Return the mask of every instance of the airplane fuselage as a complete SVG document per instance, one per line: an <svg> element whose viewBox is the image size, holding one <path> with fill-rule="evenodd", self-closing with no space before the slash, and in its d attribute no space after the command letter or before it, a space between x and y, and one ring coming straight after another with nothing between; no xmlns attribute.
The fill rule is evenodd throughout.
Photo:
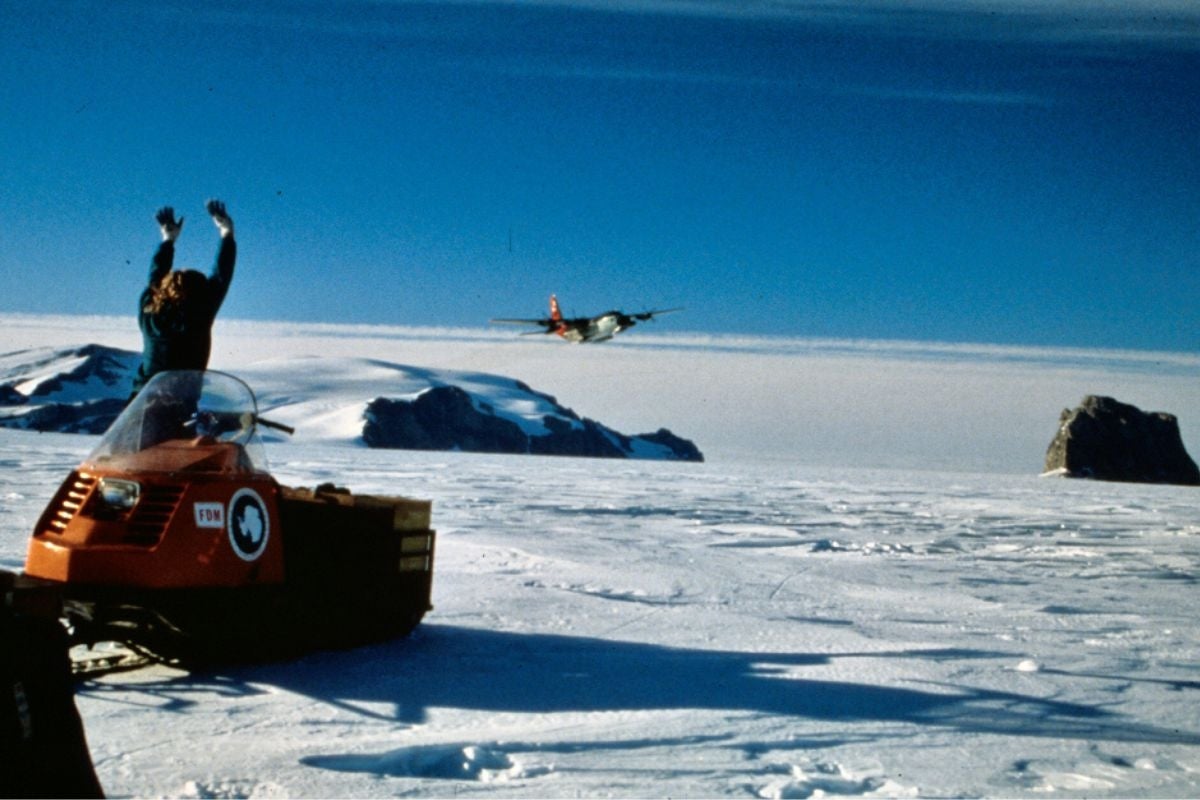
<svg viewBox="0 0 1200 800"><path fill-rule="evenodd" d="M541 327L540 331L532 331L528 333L555 334L568 342L577 343L600 342L609 340L619 333L635 326L638 321L652 320L656 315L681 310L677 308L665 309L628 314L617 310L612 310L593 317L583 317L567 318L562 315L556 296L552 294L549 301L550 316L536 319L528 318L493 318L492 323L531 325Z"/></svg>
<svg viewBox="0 0 1200 800"><path fill-rule="evenodd" d="M626 329L633 326L634 322L628 316L616 311L611 311L586 320L573 321L565 321L556 332L567 341L576 342L593 342L606 341Z"/></svg>

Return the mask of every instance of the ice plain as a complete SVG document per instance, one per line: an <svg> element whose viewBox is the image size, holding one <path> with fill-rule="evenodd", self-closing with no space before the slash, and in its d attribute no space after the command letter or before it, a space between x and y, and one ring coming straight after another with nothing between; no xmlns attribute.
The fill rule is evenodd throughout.
<svg viewBox="0 0 1200 800"><path fill-rule="evenodd" d="M933 469L810 462L786 447L705 447L709 419L660 389L657 422L697 441L710 459L703 464L377 451L322 438L269 442L268 453L279 481L296 486L333 480L361 492L400 493L432 499L439 538L432 610L411 638L355 650L315 653L295 661L192 674L160 666L84 683L76 694L102 784L111 796L228 797L528 796L707 797L922 796L1186 797L1200 795L1200 623L1197 618L1200 517L1195 488L1041 479L1034 453L1029 471L946 468L944 443L929 447ZM20 569L27 535L54 488L93 443L92 437L0 431L0 567ZM541 376L513 375L568 400L580 412L610 423L620 396L555 385L556 376L582 374L580 363L539 346L492 361L535 368ZM1089 378L1179 391L1194 361L1155 373L1136 358L1137 367L1088 364ZM654 353L631 348L581 356L594 373L610 357L630 387ZM382 357L452 361L444 344L399 336ZM998 382L1040 374L1028 362L964 366L959 360L928 373L962 369ZM274 332L272 356L303 354L309 343ZM375 337L338 334L349 351L388 349ZM250 351L215 366L251 368L263 354ZM812 356L792 355L795 374L813 376ZM878 374L926 374L888 360ZM62 336L79 343L98 340L64 326ZM116 325L106 343L128 346Z"/></svg>

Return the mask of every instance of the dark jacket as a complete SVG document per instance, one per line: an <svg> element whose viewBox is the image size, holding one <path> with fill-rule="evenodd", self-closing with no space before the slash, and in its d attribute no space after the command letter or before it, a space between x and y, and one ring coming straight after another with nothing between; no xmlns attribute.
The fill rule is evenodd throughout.
<svg viewBox="0 0 1200 800"><path fill-rule="evenodd" d="M11 608L13 573L0 570L0 678L0 798L100 798L105 797L94 768L80 715L76 706L66 630L55 617L38 612L24 614Z"/></svg>
<svg viewBox="0 0 1200 800"><path fill-rule="evenodd" d="M181 311L166 311L150 315L145 309L155 285L172 270L175 249L173 241L163 241L154 256L149 275L149 281L139 300L138 321L143 337L143 358L134 380L133 391L134 396L149 379L159 372L174 369L206 370L211 348L211 327L227 292L233 276L237 247L233 236L222 237L215 265L207 278L206 290L197 297L191 297L186 308Z"/></svg>

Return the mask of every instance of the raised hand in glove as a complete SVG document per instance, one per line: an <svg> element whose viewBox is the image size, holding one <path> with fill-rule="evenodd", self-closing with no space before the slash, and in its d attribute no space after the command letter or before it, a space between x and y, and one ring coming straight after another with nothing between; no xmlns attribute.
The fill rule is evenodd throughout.
<svg viewBox="0 0 1200 800"><path fill-rule="evenodd" d="M227 237L233 235L233 221L226 211L225 204L221 200L212 199L207 202L206 207L215 224L218 228L222 237Z"/></svg>
<svg viewBox="0 0 1200 800"><path fill-rule="evenodd" d="M162 235L164 241L174 241L180 233L184 220L183 216L175 219L173 207L167 206L160 209L156 214L156 220L159 224Z"/></svg>

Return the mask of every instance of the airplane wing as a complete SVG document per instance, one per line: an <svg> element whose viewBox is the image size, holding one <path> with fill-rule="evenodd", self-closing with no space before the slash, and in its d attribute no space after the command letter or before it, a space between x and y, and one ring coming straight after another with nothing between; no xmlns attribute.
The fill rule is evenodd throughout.
<svg viewBox="0 0 1200 800"><path fill-rule="evenodd" d="M630 315L635 319L641 321L647 321L658 315L685 310L681 307L675 307L677 308L662 309L649 311Z"/></svg>
<svg viewBox="0 0 1200 800"><path fill-rule="evenodd" d="M558 323L548 318L536 319L500 318L493 318L488 321L493 324L508 324L531 325L537 325L549 328Z"/></svg>
<svg viewBox="0 0 1200 800"><path fill-rule="evenodd" d="M568 341L576 343L585 342L602 342L611 339L614 335L635 325L637 321L648 321L659 315L683 310L682 307L659 309L632 314L614 310L594 317L565 318L559 313L556 299L552 294L551 301L552 316L547 318L494 318L489 321L495 324L503 324L537 326L543 330L525 332L523 335L556 333Z"/></svg>
<svg viewBox="0 0 1200 800"><path fill-rule="evenodd" d="M519 335L543 335L555 333L560 324L559 321L547 318L537 319L505 318L495 318L488 321L494 324L525 325L539 326L540 330L524 331Z"/></svg>

